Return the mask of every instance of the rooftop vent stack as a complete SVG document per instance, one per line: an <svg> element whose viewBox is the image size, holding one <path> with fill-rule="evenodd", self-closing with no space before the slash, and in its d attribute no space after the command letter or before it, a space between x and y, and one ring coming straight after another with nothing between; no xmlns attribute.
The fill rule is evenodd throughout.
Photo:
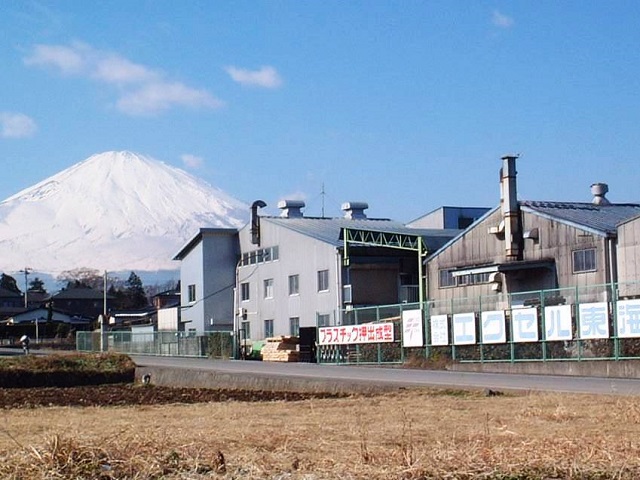
<svg viewBox="0 0 640 480"><path fill-rule="evenodd" d="M519 210L517 196L516 168L515 165L518 155L506 155L502 157L503 164L501 171L501 202L502 212L505 228L505 253L507 260L518 260L520 255L520 235Z"/></svg>
<svg viewBox="0 0 640 480"><path fill-rule="evenodd" d="M300 200L281 200L277 205L281 212L280 216L287 218L300 218L304 216L301 209L305 207L305 202Z"/></svg>
<svg viewBox="0 0 640 480"><path fill-rule="evenodd" d="M609 189L607 183L595 183L591 185L591 192L594 197L592 201L593 205L610 205L610 202L605 196Z"/></svg>
<svg viewBox="0 0 640 480"><path fill-rule="evenodd" d="M343 218L354 219L367 219L366 215L363 211L369 208L368 204L365 202L347 202L343 203L341 208L345 213Z"/></svg>

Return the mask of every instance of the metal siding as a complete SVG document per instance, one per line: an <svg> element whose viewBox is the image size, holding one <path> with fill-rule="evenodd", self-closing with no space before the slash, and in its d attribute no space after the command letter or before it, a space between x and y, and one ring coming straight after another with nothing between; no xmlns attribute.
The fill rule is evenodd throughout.
<svg viewBox="0 0 640 480"><path fill-rule="evenodd" d="M617 266L618 270L618 278L621 283L620 287L620 296L635 296L640 295L640 285L624 285L623 282L637 282L640 277L640 217L624 224L619 227L618 232Z"/></svg>
<svg viewBox="0 0 640 480"><path fill-rule="evenodd" d="M530 212L526 211L522 213L523 232L538 227L539 239L537 243L530 239L524 240L523 260L531 261L536 260L555 259L558 286L582 286L606 283L606 261L605 238L583 229ZM439 270L476 265L505 263L504 242L496 235L488 233L489 227L497 226L502 219L500 211L496 211L459 237L455 242L432 258L428 264L429 293L430 299L439 300L484 295L492 295L489 284L447 288L438 288ZM597 271L578 274L573 274L572 255L573 249L596 248ZM539 277L535 280L527 279L520 281L516 278L512 285L517 285L521 288L533 289L552 288L550 284L553 280L550 273L538 273Z"/></svg>
<svg viewBox="0 0 640 480"><path fill-rule="evenodd" d="M216 330L233 330L233 292L235 285L235 268L238 258L237 237L233 235L212 233L203 235L204 253L203 261L205 274L202 295L204 307L202 313L203 330L207 331Z"/></svg>
<svg viewBox="0 0 640 480"><path fill-rule="evenodd" d="M192 284L196 285L196 298L202 298L204 276L203 249L203 243L201 242L194 246L182 260L180 267L181 291L181 302L180 304L182 308L181 317L182 322L185 322L185 329L195 329L201 332L205 329L203 321L204 315L204 306L203 302L198 302L190 306L188 299L188 285Z"/></svg>
<svg viewBox="0 0 640 480"><path fill-rule="evenodd" d="M257 249L278 246L279 260L261 264L245 266L239 269L239 282L248 281L251 285L251 298L249 302L243 302L240 306L247 309L249 313L248 318L251 322L251 339L261 339L264 335L264 320L274 319L274 335L290 335L289 318L295 316L300 317L300 327L311 327L316 325L316 312L333 314L336 307L336 248L332 245L281 226L275 222L261 221L261 247L251 244L248 229L243 229L240 233L241 250L245 252ZM329 290L325 292L317 292L317 270L329 270ZM298 273L300 286L299 295L290 297L288 291L288 276ZM274 299L263 299L263 281L268 278L274 278Z"/></svg>

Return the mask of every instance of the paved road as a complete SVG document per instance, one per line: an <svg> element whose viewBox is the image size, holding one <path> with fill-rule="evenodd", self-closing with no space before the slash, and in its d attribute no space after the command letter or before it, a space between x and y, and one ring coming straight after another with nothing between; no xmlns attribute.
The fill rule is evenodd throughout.
<svg viewBox="0 0 640 480"><path fill-rule="evenodd" d="M214 371L242 375L273 376L277 377L338 380L362 383L366 382L402 386L426 386L452 388L474 388L499 390L550 391L555 392L630 395L640 395L640 379L634 379L533 375L458 372L404 369L399 368L352 366L334 366L299 363L288 363L245 361L231 361L188 358L141 356L131 356L138 366L151 366Z"/></svg>

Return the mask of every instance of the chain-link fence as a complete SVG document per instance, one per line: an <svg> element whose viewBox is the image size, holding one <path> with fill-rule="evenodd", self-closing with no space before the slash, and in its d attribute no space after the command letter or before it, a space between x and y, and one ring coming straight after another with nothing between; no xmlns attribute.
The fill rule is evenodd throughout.
<svg viewBox="0 0 640 480"><path fill-rule="evenodd" d="M165 331L133 333L126 331L95 332L78 332L76 338L76 346L78 351L109 351L130 354L194 357L227 358L233 358L233 337L231 332L208 332L200 334L194 334L190 332Z"/></svg>
<svg viewBox="0 0 640 480"><path fill-rule="evenodd" d="M377 342L360 341L349 342L349 332L335 331L342 338L324 345L320 339L318 347L318 361L322 363L401 363L411 359L434 360L443 359L467 362L499 362L585 360L614 360L640 358L640 282L579 286L566 288L471 297L462 297L439 301L425 301L421 307L417 303L345 309L337 314L333 326L344 326L393 323L393 341ZM420 347L405 347L402 314L408 310L420 310L423 340ZM318 322L319 337L327 325Z"/></svg>

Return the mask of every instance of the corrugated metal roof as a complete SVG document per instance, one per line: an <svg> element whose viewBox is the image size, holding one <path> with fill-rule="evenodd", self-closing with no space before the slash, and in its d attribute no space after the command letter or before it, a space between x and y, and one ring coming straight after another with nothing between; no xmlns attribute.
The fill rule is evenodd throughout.
<svg viewBox="0 0 640 480"><path fill-rule="evenodd" d="M535 213L579 227L585 227L605 235L615 234L619 224L640 214L640 204L619 204L597 205L592 203L576 202L521 201L520 205L523 210Z"/></svg>
<svg viewBox="0 0 640 480"><path fill-rule="evenodd" d="M261 217L261 221L266 221L315 239L338 247L342 246L341 233L342 229L346 228L379 232L422 236L428 250L432 251L439 248L453 237L458 234L459 230L422 229L410 228L399 222L386 219L358 219L305 217L297 218L275 217Z"/></svg>

